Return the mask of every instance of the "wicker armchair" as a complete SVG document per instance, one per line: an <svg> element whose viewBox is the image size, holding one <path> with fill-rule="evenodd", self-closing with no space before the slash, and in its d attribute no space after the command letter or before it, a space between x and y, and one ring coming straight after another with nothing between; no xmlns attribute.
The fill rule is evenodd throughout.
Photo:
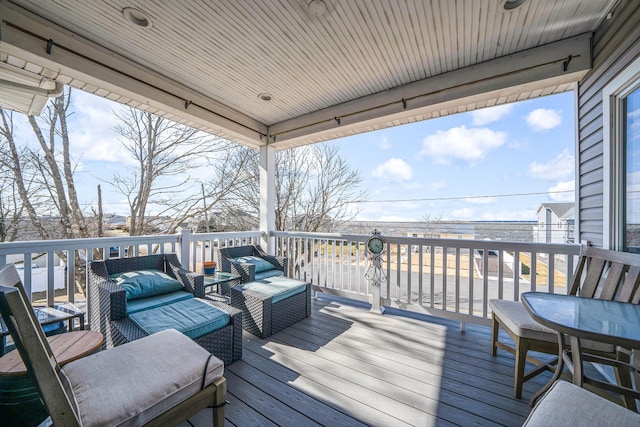
<svg viewBox="0 0 640 427"><path fill-rule="evenodd" d="M287 276L288 270L288 258L269 255L258 246L252 245L248 246L227 247L218 249L218 261L220 265L221 271L227 272L239 275L244 283L251 282L256 280L256 265L239 261L237 259L243 257L256 257L261 258L268 262L277 270L281 271L283 276Z"/></svg>
<svg viewBox="0 0 640 427"><path fill-rule="evenodd" d="M185 290L194 294L196 298L204 300L209 304L229 313L231 320L228 325L194 339L194 341L223 361L227 365L241 358L242 354L242 311L222 302L215 301L205 297L203 275L183 269L175 254L154 255L111 259L103 261L95 261L90 264L88 277L89 297L90 329L99 331L104 335L106 347L111 348L143 337L148 334L140 328L128 317L126 291L111 279L109 275L140 270L158 270L181 282Z"/></svg>
<svg viewBox="0 0 640 427"><path fill-rule="evenodd" d="M226 379L222 376L224 367L221 362L183 335L174 330L166 330L114 349L99 352L60 366L27 299L15 266L9 265L0 270L0 314L5 321L23 361L38 386L38 390L50 417L43 425L69 426L114 425L177 425L208 407L213 407L211 420L216 427L224 426L224 409L226 394ZM2 418L3 425L12 424L12 419Z"/></svg>

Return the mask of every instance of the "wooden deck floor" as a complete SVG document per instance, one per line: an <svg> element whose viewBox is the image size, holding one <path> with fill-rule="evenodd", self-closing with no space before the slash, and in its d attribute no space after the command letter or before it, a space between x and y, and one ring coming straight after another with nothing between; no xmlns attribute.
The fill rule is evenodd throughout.
<svg viewBox="0 0 640 427"><path fill-rule="evenodd" d="M468 324L465 333L459 331L459 323L436 319L427 321L390 314L379 315L345 302L320 298L313 302L312 316L262 341L245 332L243 358L226 369L229 404L226 408L226 425L231 426L360 426L444 426L453 425L472 426L520 426L529 412L528 399L551 375L545 374L525 384L523 399L514 399L512 386L514 358L501 350L496 358L490 356L490 329ZM204 411L189 421L196 426L210 426L210 415Z"/></svg>

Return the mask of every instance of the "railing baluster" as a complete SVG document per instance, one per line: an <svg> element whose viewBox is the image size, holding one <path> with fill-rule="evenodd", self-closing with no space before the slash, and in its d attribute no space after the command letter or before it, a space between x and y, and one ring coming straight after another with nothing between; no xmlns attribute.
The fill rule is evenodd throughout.
<svg viewBox="0 0 640 427"><path fill-rule="evenodd" d="M555 293L555 255L552 253L548 253L548 292L553 293Z"/></svg>
<svg viewBox="0 0 640 427"><path fill-rule="evenodd" d="M424 268L423 261L423 255L424 249L422 245L419 245L418 268L418 300L417 302L420 307L423 303L423 272Z"/></svg>
<svg viewBox="0 0 640 427"><path fill-rule="evenodd" d="M460 253L460 249L458 246L455 250L455 288L454 311L457 313L460 309Z"/></svg>
<svg viewBox="0 0 640 427"><path fill-rule="evenodd" d="M435 305L434 303L435 295L435 246L431 244L430 249L430 285L429 298L430 296L429 307L434 309Z"/></svg>
<svg viewBox="0 0 640 427"><path fill-rule="evenodd" d="M531 254L530 260L531 258L530 275L530 283L531 283L530 287L531 291L536 291L537 289L537 253L533 251L531 251L530 256Z"/></svg>

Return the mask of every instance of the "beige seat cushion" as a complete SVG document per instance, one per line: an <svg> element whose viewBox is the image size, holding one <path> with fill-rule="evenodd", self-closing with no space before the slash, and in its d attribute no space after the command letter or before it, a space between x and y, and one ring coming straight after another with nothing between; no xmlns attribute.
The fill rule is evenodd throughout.
<svg viewBox="0 0 640 427"><path fill-rule="evenodd" d="M492 311L500 320L504 327L510 330L518 336L527 339L557 343L557 333L553 330L535 321L521 302L495 299L490 300L490 307ZM601 352L614 353L614 346L607 344L586 340L582 340L581 344L584 349Z"/></svg>
<svg viewBox="0 0 640 427"><path fill-rule="evenodd" d="M68 364L62 369L63 377L69 383L64 385L70 390L83 426L123 426L142 425L201 390L203 376L209 353L189 338L173 329L169 329L152 335L87 357ZM223 362L212 356L207 367L205 386L222 377L224 368Z"/></svg>
<svg viewBox="0 0 640 427"><path fill-rule="evenodd" d="M508 329L517 335L524 338L557 343L557 335L555 331L544 326L534 320L521 302L515 301L492 299L490 302L490 307L492 311L500 320L504 327Z"/></svg>
<svg viewBox="0 0 640 427"><path fill-rule="evenodd" d="M527 427L570 426L626 427L640 426L640 415L595 394L566 381L556 381L544 396L539 400L523 425Z"/></svg>

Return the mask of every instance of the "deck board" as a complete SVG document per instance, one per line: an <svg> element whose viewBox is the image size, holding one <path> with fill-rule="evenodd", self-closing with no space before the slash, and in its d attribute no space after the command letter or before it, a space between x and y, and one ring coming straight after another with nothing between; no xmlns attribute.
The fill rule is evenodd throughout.
<svg viewBox="0 0 640 427"><path fill-rule="evenodd" d="M522 399L513 398L513 356L500 350L497 358L490 355L490 329L470 324L462 333L457 322L431 318L418 319L395 315L391 309L382 316L357 305L335 299L321 298L313 301L312 316L264 340L244 332L243 359L226 368L229 404L226 408L226 425L231 426L312 426L316 425L343 426L440 426L459 425L470 426L521 425L530 411L528 400L551 376L546 373L526 383ZM209 426L211 418L209 409L190 419L194 426Z"/></svg>

